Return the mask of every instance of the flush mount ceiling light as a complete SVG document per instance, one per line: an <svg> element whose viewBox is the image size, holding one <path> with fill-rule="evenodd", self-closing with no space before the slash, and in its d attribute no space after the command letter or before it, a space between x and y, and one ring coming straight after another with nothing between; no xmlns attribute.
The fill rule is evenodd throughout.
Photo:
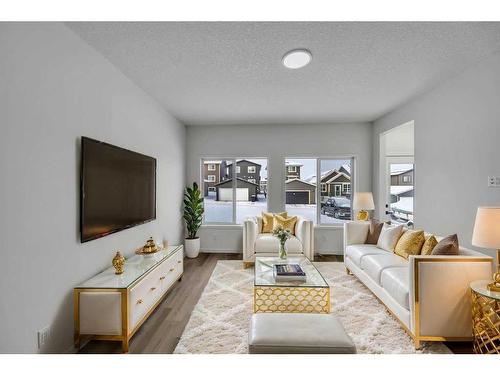
<svg viewBox="0 0 500 375"><path fill-rule="evenodd" d="M291 69L298 69L303 67L309 64L312 60L312 56L311 52L305 49L295 49L286 53L283 57L282 62L285 67Z"/></svg>

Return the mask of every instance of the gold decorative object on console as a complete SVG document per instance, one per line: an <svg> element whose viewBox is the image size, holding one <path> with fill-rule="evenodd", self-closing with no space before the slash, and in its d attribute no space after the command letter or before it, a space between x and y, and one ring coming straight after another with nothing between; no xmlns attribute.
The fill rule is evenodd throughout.
<svg viewBox="0 0 500 375"><path fill-rule="evenodd" d="M374 210L375 208L374 203L373 196L371 192L357 192L354 194L353 205L353 210L359 210L357 214L356 220L361 221L365 221L369 219L369 214L367 210Z"/></svg>
<svg viewBox="0 0 500 375"><path fill-rule="evenodd" d="M121 251L117 251L112 261L112 264L116 271L115 272L116 275L122 274L124 271L125 258L123 256L120 252Z"/></svg>
<svg viewBox="0 0 500 375"><path fill-rule="evenodd" d="M159 251L160 250L154 241L152 237L150 237L147 241L145 245L141 248L136 251L137 254L147 255L149 254L153 254Z"/></svg>

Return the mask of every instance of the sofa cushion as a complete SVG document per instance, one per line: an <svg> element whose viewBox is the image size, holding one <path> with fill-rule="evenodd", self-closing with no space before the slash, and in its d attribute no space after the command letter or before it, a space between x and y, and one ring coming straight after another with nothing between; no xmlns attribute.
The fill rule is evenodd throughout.
<svg viewBox="0 0 500 375"><path fill-rule="evenodd" d="M434 235L429 235L431 236L427 237L422 247L421 251L421 255L431 255L432 251L437 244L438 242L435 237Z"/></svg>
<svg viewBox="0 0 500 375"><path fill-rule="evenodd" d="M287 218L287 211L274 214L276 213L270 213L262 212L262 216L261 218L262 224L262 228L261 233L272 233L274 225L274 219L275 215L278 215L284 218Z"/></svg>
<svg viewBox="0 0 500 375"><path fill-rule="evenodd" d="M279 215L275 215L274 218L274 222L273 231L277 230L280 228L290 231L291 235L295 235L295 231L298 218L297 217L297 216L288 217L286 218Z"/></svg>
<svg viewBox="0 0 500 375"><path fill-rule="evenodd" d="M345 254L348 257L352 260L354 264L360 267L360 262L362 258L367 255L384 254L388 254L388 252L384 250L377 248L376 245L364 244L353 244L355 245L350 245L346 247Z"/></svg>
<svg viewBox="0 0 500 375"><path fill-rule="evenodd" d="M409 310L409 267L394 267L392 268L388 268L382 271L381 276L381 285L391 297L403 307Z"/></svg>
<svg viewBox="0 0 500 375"><path fill-rule="evenodd" d="M385 269L395 267L408 267L408 262L403 258L391 253L385 253L387 254L367 255L361 258L360 264L360 268L364 270L369 277L374 281L380 285L382 281L380 280L381 274Z"/></svg>
<svg viewBox="0 0 500 375"><path fill-rule="evenodd" d="M425 241L424 232L423 230L406 230L402 235L398 241L395 247L394 253L406 259L411 255L419 255L421 251L423 245Z"/></svg>
<svg viewBox="0 0 500 375"><path fill-rule="evenodd" d="M382 229L384 223L382 223L375 219L370 219L370 225L365 243L366 244L371 244L376 245Z"/></svg>
<svg viewBox="0 0 500 375"><path fill-rule="evenodd" d="M255 253L274 253L278 254L280 244L278 239L271 234L266 233L262 233L257 235L255 242ZM302 244L298 238L293 236L286 241L286 248L288 253L297 254L303 252Z"/></svg>
<svg viewBox="0 0 500 375"><path fill-rule="evenodd" d="M437 245L433 249L431 255L459 255L459 245L457 233L446 237L439 241Z"/></svg>
<svg viewBox="0 0 500 375"><path fill-rule="evenodd" d="M378 239L377 246L381 249L388 251L393 252L396 245L399 239L403 233L403 225L393 227L386 223L384 223L380 235Z"/></svg>

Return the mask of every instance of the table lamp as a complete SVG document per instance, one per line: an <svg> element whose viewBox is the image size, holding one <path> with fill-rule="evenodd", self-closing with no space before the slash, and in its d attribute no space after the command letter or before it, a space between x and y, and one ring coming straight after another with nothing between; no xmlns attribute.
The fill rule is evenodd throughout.
<svg viewBox="0 0 500 375"><path fill-rule="evenodd" d="M500 292L500 207L478 207L474 227L472 239L472 244L479 247L493 249L497 249L497 271L493 276L493 282L488 285L488 289L491 291L495 291Z"/></svg>
<svg viewBox="0 0 500 375"><path fill-rule="evenodd" d="M361 221L365 221L369 219L369 214L366 210L374 210L375 208L372 192L357 192L354 194L353 207L354 210L359 210L356 219Z"/></svg>

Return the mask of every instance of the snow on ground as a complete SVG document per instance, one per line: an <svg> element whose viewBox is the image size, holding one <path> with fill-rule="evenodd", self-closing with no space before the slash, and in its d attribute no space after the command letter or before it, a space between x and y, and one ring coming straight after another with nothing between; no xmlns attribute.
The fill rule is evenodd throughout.
<svg viewBox="0 0 500 375"><path fill-rule="evenodd" d="M214 196L210 195L209 197L205 197L204 203L205 209L205 223L232 223L232 202L215 201ZM259 201L255 202L243 201L236 203L236 220L237 224L241 224L249 216L260 216L263 211L268 212L267 202L263 195L259 195ZM288 204L286 207L287 212L291 215L296 215L304 217L316 223L316 205L292 205ZM341 224L346 221L337 219L325 215L321 215L321 224Z"/></svg>

